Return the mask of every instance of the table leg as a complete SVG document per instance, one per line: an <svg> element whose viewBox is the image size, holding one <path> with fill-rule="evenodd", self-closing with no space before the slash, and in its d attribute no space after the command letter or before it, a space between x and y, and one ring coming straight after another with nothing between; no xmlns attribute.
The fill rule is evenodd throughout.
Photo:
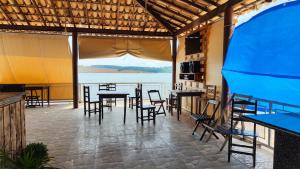
<svg viewBox="0 0 300 169"><path fill-rule="evenodd" d="M101 102L101 112L102 118L103 120L104 113L103 106L104 108L103 102L103 98L100 98Z"/></svg>
<svg viewBox="0 0 300 169"><path fill-rule="evenodd" d="M33 106L33 90L31 88L30 93L31 99L30 97L31 106Z"/></svg>
<svg viewBox="0 0 300 169"><path fill-rule="evenodd" d="M41 96L42 102L42 106L43 108L44 98L44 90L43 89L39 90L41 91Z"/></svg>
<svg viewBox="0 0 300 169"><path fill-rule="evenodd" d="M127 102L127 97L124 97L124 125L126 121L126 110L127 106L126 108Z"/></svg>
<svg viewBox="0 0 300 169"><path fill-rule="evenodd" d="M98 122L99 120L99 125L101 125L101 114L103 113L102 110L102 105L103 107L101 99L99 96L99 116L98 114L99 117Z"/></svg>
<svg viewBox="0 0 300 169"><path fill-rule="evenodd" d="M190 112L192 115L193 111L193 96L191 96L191 112Z"/></svg>
<svg viewBox="0 0 300 169"><path fill-rule="evenodd" d="M179 121L180 120L179 116L181 113L181 98L177 93L177 120Z"/></svg>

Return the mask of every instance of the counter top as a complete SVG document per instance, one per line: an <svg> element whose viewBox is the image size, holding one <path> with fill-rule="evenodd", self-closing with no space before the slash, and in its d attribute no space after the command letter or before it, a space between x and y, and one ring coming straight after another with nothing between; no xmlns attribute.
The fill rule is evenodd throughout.
<svg viewBox="0 0 300 169"><path fill-rule="evenodd" d="M23 98L24 95L26 95L26 92L0 92L0 107L13 103L17 101L18 101Z"/></svg>

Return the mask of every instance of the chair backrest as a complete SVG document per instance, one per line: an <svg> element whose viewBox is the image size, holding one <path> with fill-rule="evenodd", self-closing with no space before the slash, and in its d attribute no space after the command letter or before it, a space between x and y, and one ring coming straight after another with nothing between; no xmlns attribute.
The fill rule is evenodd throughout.
<svg viewBox="0 0 300 169"><path fill-rule="evenodd" d="M109 85L106 83L102 83L104 84L99 84L99 91L108 91L109 89Z"/></svg>
<svg viewBox="0 0 300 169"><path fill-rule="evenodd" d="M88 86L83 86L83 93L84 99L84 103L89 103L90 101L90 87Z"/></svg>
<svg viewBox="0 0 300 169"><path fill-rule="evenodd" d="M116 91L116 83L110 83L106 84L109 85L107 87L109 91Z"/></svg>
<svg viewBox="0 0 300 169"><path fill-rule="evenodd" d="M136 88L135 90L136 104L136 110L138 108L142 108L143 106L143 100L142 89L140 88Z"/></svg>
<svg viewBox="0 0 300 169"><path fill-rule="evenodd" d="M216 85L206 85L206 98L209 99L215 99L216 97Z"/></svg>
<svg viewBox="0 0 300 169"><path fill-rule="evenodd" d="M206 104L201 112L201 114L206 115L212 116L210 117L213 119L215 119L216 112L217 112L220 106L220 101L215 100L211 99L207 101ZM208 112L210 109L212 112L210 115Z"/></svg>
<svg viewBox="0 0 300 169"><path fill-rule="evenodd" d="M159 90L150 90L149 89L148 94L150 101L151 102L155 100L161 100L161 96Z"/></svg>

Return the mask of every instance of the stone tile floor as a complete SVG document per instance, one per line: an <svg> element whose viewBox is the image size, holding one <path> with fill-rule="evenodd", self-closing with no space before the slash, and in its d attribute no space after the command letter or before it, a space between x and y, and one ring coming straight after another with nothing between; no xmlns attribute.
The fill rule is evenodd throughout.
<svg viewBox="0 0 300 169"><path fill-rule="evenodd" d="M184 118L179 122L173 117L168 114L166 117L162 115L158 116L156 124L146 122L143 127L135 122L135 110L128 109L127 123L123 126L123 111L122 107L114 107L112 112L105 110L104 119L101 126L98 125L98 116L92 115L90 119L84 116L82 107L76 110L72 109L72 104L64 104L62 105L55 105L45 108L36 108L26 109L27 142L42 142L48 145L50 156L54 157L53 165L58 167L72 169L100 169L110 168L161 169L165 168L176 169L238 169L251 168L252 158L241 155L234 155L230 163L227 162L227 153L226 148L221 152L218 151L222 143L223 139L217 140L213 138L208 143L200 142L198 135L191 136L192 126L188 118ZM263 169L272 168L272 153L262 149L258 149L257 156L257 168Z"/></svg>

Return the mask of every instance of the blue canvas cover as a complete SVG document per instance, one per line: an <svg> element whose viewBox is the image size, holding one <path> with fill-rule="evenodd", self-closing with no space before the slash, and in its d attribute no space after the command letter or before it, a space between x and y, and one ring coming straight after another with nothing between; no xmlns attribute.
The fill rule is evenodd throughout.
<svg viewBox="0 0 300 169"><path fill-rule="evenodd" d="M222 72L229 86L231 93L235 93L249 95L257 98L280 102L300 106L300 1L294 1L274 7L262 12L255 16L247 22L237 27L234 32L229 47L226 60L223 67Z"/></svg>

